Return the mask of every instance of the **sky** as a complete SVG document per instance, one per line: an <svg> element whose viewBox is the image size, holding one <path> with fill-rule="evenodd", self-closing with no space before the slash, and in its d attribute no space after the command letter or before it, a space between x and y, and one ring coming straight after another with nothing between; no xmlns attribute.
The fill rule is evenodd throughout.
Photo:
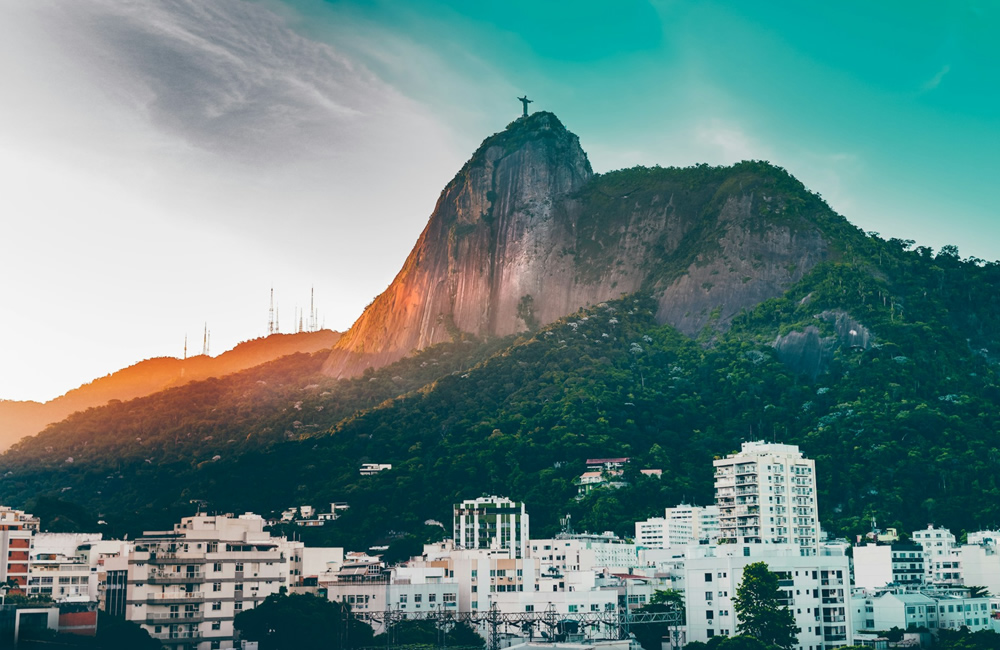
<svg viewBox="0 0 1000 650"><path fill-rule="evenodd" d="M517 96L528 93L534 110L551 110L579 137L596 172L642 165L730 164L745 159L766 159L789 170L858 227L935 248L954 243L965 258L1000 259L1000 213L995 196L1000 143L1000 1L797 3L790 2L454 0L0 0L0 399L46 399L149 357L174 356L200 354L207 323L213 355L267 333L270 290L274 289L281 331L294 331L297 309L308 309L312 289L321 324L343 332L393 279L432 211L441 190L483 139L521 114Z"/></svg>

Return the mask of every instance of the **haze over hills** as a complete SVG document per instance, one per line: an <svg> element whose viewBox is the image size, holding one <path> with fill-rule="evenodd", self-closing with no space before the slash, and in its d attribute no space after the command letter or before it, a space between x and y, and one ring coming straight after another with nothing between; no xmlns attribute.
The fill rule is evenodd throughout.
<svg viewBox="0 0 1000 650"><path fill-rule="evenodd" d="M578 142L550 113L536 113L487 140L443 192L427 227L393 283L331 350L287 356L252 368L74 414L0 456L0 500L16 506L47 495L99 513L121 531L168 525L200 498L220 511L270 511L294 505L348 501L352 509L327 532L330 542L356 547L399 534L419 534L426 519L446 520L451 502L487 491L528 501L534 528L546 535L568 511L580 527L628 533L628 525L682 499L703 503L711 499L711 458L736 450L741 440L765 437L799 445L817 460L822 521L834 533L862 532L873 514L886 525L990 526L1000 519L1000 417L997 413L1000 336L1000 263L961 258L953 247L935 251L862 233L785 171L765 162L745 162L729 167L635 168L594 176ZM587 457L630 456L637 465L622 490L597 490L578 502L573 481ZM357 470L363 462L391 463L392 471L362 478ZM639 466L664 469L660 480L638 475ZM267 490L245 489L263 480Z"/></svg>
<svg viewBox="0 0 1000 650"><path fill-rule="evenodd" d="M331 347L341 336L337 331L321 330L316 332L303 332L291 334L276 334L244 342L216 357L198 355L183 359L164 357L145 360L79 387L47 402L0 400L0 450L5 449L24 436L35 434L51 423L60 421L72 413L103 405L112 400L125 401L144 396L172 387L212 377L220 377L271 361L283 356L300 352L310 353Z"/></svg>

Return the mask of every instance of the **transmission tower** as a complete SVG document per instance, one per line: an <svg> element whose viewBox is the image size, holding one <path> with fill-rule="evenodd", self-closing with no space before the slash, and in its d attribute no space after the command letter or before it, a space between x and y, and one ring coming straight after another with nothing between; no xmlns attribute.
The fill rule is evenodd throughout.
<svg viewBox="0 0 1000 650"><path fill-rule="evenodd" d="M270 306L269 310L268 333L269 336L276 333L276 322L274 302L274 291L272 286L270 290Z"/></svg>

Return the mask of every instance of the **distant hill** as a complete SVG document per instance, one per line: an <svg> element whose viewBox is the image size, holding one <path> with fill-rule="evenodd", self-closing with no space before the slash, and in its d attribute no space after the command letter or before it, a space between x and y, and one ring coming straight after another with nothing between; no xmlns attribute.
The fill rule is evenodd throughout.
<svg viewBox="0 0 1000 650"><path fill-rule="evenodd" d="M276 334L244 342L216 357L200 355L184 359L165 357L146 360L93 381L47 402L0 400L0 451L7 448L22 437L37 433L53 422L58 422L72 413L103 405L112 400L124 401L148 395L168 388L211 377L220 377L271 361L283 356L300 352L310 353L333 347L341 333L328 330L291 334Z"/></svg>

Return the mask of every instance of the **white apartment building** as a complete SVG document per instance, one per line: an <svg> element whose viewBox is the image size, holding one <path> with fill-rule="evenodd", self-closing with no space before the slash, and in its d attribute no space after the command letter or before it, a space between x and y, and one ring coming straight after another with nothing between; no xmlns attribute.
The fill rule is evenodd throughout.
<svg viewBox="0 0 1000 650"><path fill-rule="evenodd" d="M674 546L684 546L688 544L713 541L719 537L719 521L720 511L718 506L709 506L701 507L682 504L675 507L666 509L664 517L658 517L635 523L635 544L647 548L666 548Z"/></svg>
<svg viewBox="0 0 1000 650"><path fill-rule="evenodd" d="M905 592L896 590L887 592L859 593L852 597L852 609L857 632L869 632L897 627L904 630L911 626L924 627L934 632L939 629L949 629L956 630L964 626L973 631L988 629L990 625L990 601L989 597L969 598L966 594L954 594L927 592Z"/></svg>
<svg viewBox="0 0 1000 650"><path fill-rule="evenodd" d="M89 551L91 544L99 542L103 536L98 533L36 533L34 539L29 570L28 595L47 597L58 603L67 602L98 602L99 577L96 564L91 564Z"/></svg>
<svg viewBox="0 0 1000 650"><path fill-rule="evenodd" d="M849 560L841 547L822 546L816 555L802 555L798 544L759 544L689 545L685 566L687 640L707 642L713 636L738 634L738 622L732 602L741 582L744 568L750 563L765 562L770 570L778 574L784 604L790 608L800 629L797 647L803 650L823 650L852 644L853 633L849 572Z"/></svg>
<svg viewBox="0 0 1000 650"><path fill-rule="evenodd" d="M292 570L301 574L303 544L273 537L263 530L265 523L260 516L248 513L238 517L198 515L185 518L170 531L146 533L135 541L135 546L128 559L126 618L139 624L171 650L214 650L234 647L233 620L238 613L254 607L269 595L294 582Z"/></svg>
<svg viewBox="0 0 1000 650"><path fill-rule="evenodd" d="M372 626L376 634L384 632L384 624L380 621L373 621L365 615L375 612L381 613L389 609L408 617L417 617L432 612L457 612L459 587L450 570L443 566L420 566L416 567L397 567L386 570L380 574L360 573L347 566L338 572L329 574L320 579L319 586L325 588L329 600L348 604L353 612Z"/></svg>
<svg viewBox="0 0 1000 650"><path fill-rule="evenodd" d="M889 585L917 585L923 583L926 574L923 547L917 544L905 543L894 543L890 545L875 545L871 544L854 547L853 553L854 575L854 583L856 587L872 590L883 588Z"/></svg>
<svg viewBox="0 0 1000 650"><path fill-rule="evenodd" d="M638 565L638 553L636 544L626 543L619 539L615 541L607 537L579 535L547 539L530 540L529 556L537 561L542 573L551 568L563 571L589 571L607 569L614 571L627 572Z"/></svg>
<svg viewBox="0 0 1000 650"><path fill-rule="evenodd" d="M936 581L935 575L935 564L949 557L956 544L956 538L948 529L936 528L931 524L926 529L912 532L912 540L922 546L924 553L925 575L925 582L931 582Z"/></svg>
<svg viewBox="0 0 1000 650"><path fill-rule="evenodd" d="M716 502L719 509L720 541L737 544L792 544L799 547L803 555L815 555L818 551L819 527L816 490L815 461L804 457L797 446L755 441L743 443L739 453L714 461Z"/></svg>
<svg viewBox="0 0 1000 650"><path fill-rule="evenodd" d="M507 550L512 557L523 558L528 556L529 520L524 503L516 502L504 497L490 496L464 501L453 508L453 538L457 547L468 549Z"/></svg>

